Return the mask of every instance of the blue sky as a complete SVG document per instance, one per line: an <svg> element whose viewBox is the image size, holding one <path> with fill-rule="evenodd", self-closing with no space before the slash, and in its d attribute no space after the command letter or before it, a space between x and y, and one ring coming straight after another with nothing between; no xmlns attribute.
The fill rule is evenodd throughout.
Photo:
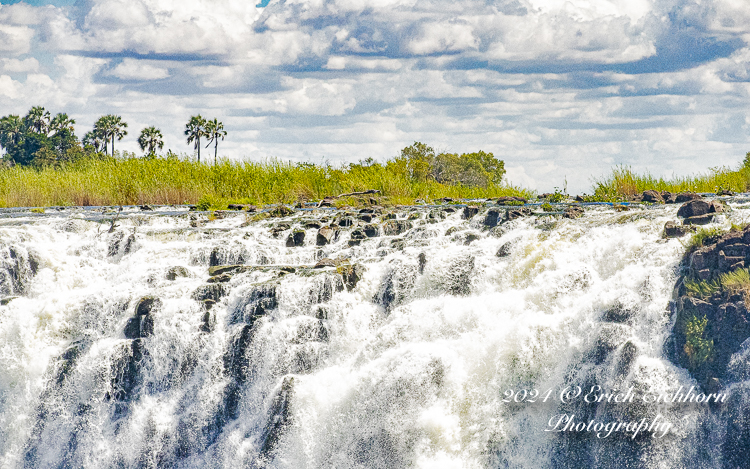
<svg viewBox="0 0 750 469"><path fill-rule="evenodd" d="M620 164L661 176L683 175L722 165L737 166L749 149L750 119L750 9L742 0L470 0L466 1L374 0L253 1L221 0L82 0L17 2L2 0L0 7L0 115L26 112L31 106L42 105L53 112L67 112L77 120L77 132L82 136L100 114L117 113L130 124L130 133L117 147L137 152L136 138L141 128L154 124L165 133L166 146L177 152L192 152L181 131L193 114L222 119L230 135L218 150L227 157L261 159L272 157L315 162L347 162L372 157L380 160L396 155L402 147L419 140L447 152L490 151L506 161L510 181L544 191L567 184L570 191L589 192L593 180Z"/></svg>

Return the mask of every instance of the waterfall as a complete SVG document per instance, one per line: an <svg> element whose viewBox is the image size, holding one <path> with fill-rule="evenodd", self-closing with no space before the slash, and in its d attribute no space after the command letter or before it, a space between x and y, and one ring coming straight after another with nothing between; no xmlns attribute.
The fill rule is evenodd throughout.
<svg viewBox="0 0 750 469"><path fill-rule="evenodd" d="M688 372L669 360L664 347L674 321L669 309L686 241L662 238L665 222L676 219L677 206L637 207L622 213L606 205L588 207L581 219L530 215L496 225L481 213L466 220L462 210L448 205L377 211L298 210L280 219L225 212L216 217L167 206L143 213L137 207L125 208L116 221L113 210L49 209L45 215L10 209L0 213L0 462L2 468L236 468L439 468L722 467L720 446L727 432L742 424L707 406L673 402L586 403L582 397L593 389L669 395L698 385ZM576 421L629 422L660 417L668 434L616 432L602 439L592 431L552 431L558 415L575 416ZM733 358L738 377L733 398L738 406L749 382L746 347ZM738 198L731 213L713 219L720 227L748 221L750 212ZM581 387L582 395L562 403L561 394Z"/></svg>

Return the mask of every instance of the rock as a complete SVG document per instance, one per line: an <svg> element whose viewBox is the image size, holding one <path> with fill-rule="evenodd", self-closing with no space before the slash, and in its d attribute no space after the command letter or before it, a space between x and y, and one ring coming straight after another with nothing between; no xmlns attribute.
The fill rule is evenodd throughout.
<svg viewBox="0 0 750 469"><path fill-rule="evenodd" d="M282 205L273 209L268 212L269 216L278 218L285 217L292 215L294 212L294 210L287 207L283 205Z"/></svg>
<svg viewBox="0 0 750 469"><path fill-rule="evenodd" d="M446 212L443 210L434 210L429 212L427 216L428 222L432 223L436 223L446 218Z"/></svg>
<svg viewBox="0 0 750 469"><path fill-rule="evenodd" d="M178 278L185 277L189 277L190 274L187 268L180 266L170 267L165 276L167 280L173 281Z"/></svg>
<svg viewBox="0 0 750 469"><path fill-rule="evenodd" d="M305 231L301 230L294 230L288 237L286 241L286 247L299 247L304 245Z"/></svg>
<svg viewBox="0 0 750 469"><path fill-rule="evenodd" d="M372 215L370 214L364 213L366 214L360 214L358 217L358 219L363 221L367 223L370 223L372 220Z"/></svg>
<svg viewBox="0 0 750 469"><path fill-rule="evenodd" d="M197 301L201 302L205 300L211 300L217 302L226 294L226 290L224 286L220 283L214 283L199 287L192 295L192 298Z"/></svg>
<svg viewBox="0 0 750 469"><path fill-rule="evenodd" d="M684 192L677 194L675 197L675 202L678 203L682 203L694 200L698 200L702 199L702 196L698 194L691 192Z"/></svg>
<svg viewBox="0 0 750 469"><path fill-rule="evenodd" d="M721 213L725 211L725 206L719 201L714 200L709 202L709 206L708 211L710 213Z"/></svg>
<svg viewBox="0 0 750 469"><path fill-rule="evenodd" d="M527 199L520 197L508 196L504 196L498 198L496 202L499 205L518 205L519 203L524 204L528 203Z"/></svg>
<svg viewBox="0 0 750 469"><path fill-rule="evenodd" d="M585 211L583 207L577 205L573 205L565 208L563 214L563 218L574 219L581 217Z"/></svg>
<svg viewBox="0 0 750 469"><path fill-rule="evenodd" d="M477 240L481 238L480 237L478 234L474 233L468 233L465 239L464 244L467 245L471 244L472 242Z"/></svg>
<svg viewBox="0 0 750 469"><path fill-rule="evenodd" d="M392 212L389 212L382 216L383 220L393 220L397 219L397 214Z"/></svg>
<svg viewBox="0 0 750 469"><path fill-rule="evenodd" d="M161 307L161 302L159 299L149 296L140 299L136 305L135 310L135 314L139 316L143 315L150 314L152 310Z"/></svg>
<svg viewBox="0 0 750 469"><path fill-rule="evenodd" d="M418 255L418 270L419 274L423 274L426 263L427 261L426 256L427 255L423 252Z"/></svg>
<svg viewBox="0 0 750 469"><path fill-rule="evenodd" d="M279 222L281 223L276 223L270 230L271 234L274 238L278 238L283 232L290 229L291 227L291 223L285 222Z"/></svg>
<svg viewBox="0 0 750 469"><path fill-rule="evenodd" d="M664 228L666 238L674 238L681 237L691 232L695 231L694 227L687 225L680 225L672 221L667 221Z"/></svg>
<svg viewBox="0 0 750 469"><path fill-rule="evenodd" d="M338 264L338 262L332 259L328 258L324 258L322 259L321 259L315 264L313 268L316 269L328 267L336 267Z"/></svg>
<svg viewBox="0 0 750 469"><path fill-rule="evenodd" d="M240 303L242 305L230 312L229 321L230 325L241 323L247 324L251 326L259 319L274 310L278 307L278 300L277 285L274 283L265 283L254 286L251 290L246 292Z"/></svg>
<svg viewBox="0 0 750 469"><path fill-rule="evenodd" d="M709 213L709 205L706 201L700 200L691 200L682 205L678 211L677 216L685 218L704 215Z"/></svg>
<svg viewBox="0 0 750 469"><path fill-rule="evenodd" d="M529 216L533 213L530 209L526 208L520 208L518 209L510 209L506 212L505 217L505 221L511 221L525 216Z"/></svg>
<svg viewBox="0 0 750 469"><path fill-rule="evenodd" d="M642 201L650 203L664 203L664 199L662 197L660 193L654 190L647 190L642 193Z"/></svg>
<svg viewBox="0 0 750 469"><path fill-rule="evenodd" d="M283 435L287 427L293 423L291 406L293 399L295 380L294 376L287 376L283 379L281 387L274 397L269 410L267 422L261 435L260 458L267 460L271 458L274 449Z"/></svg>
<svg viewBox="0 0 750 469"><path fill-rule="evenodd" d="M4 306L9 304L12 300L19 298L18 296L8 296L10 297L5 297L1 299L0 300L0 305Z"/></svg>
<svg viewBox="0 0 750 469"><path fill-rule="evenodd" d="M726 189L724 189L719 191L715 194L718 196L734 196L736 195L733 191Z"/></svg>
<svg viewBox="0 0 750 469"><path fill-rule="evenodd" d="M683 222L684 225L705 225L711 223L713 219L714 215L712 214L701 215L693 216L686 218Z"/></svg>
<svg viewBox="0 0 750 469"><path fill-rule="evenodd" d="M359 228L357 228L351 232L350 239L353 240L359 240L359 241L367 239L368 237L363 229Z"/></svg>
<svg viewBox="0 0 750 469"><path fill-rule="evenodd" d="M471 294L471 277L474 271L475 265L475 256L470 256L465 258L454 261L450 266L448 270L448 274L445 280L445 285L449 294L454 295L465 296Z"/></svg>
<svg viewBox="0 0 750 469"><path fill-rule="evenodd" d="M401 234L407 231L413 227L412 223L407 220L389 220L383 224L383 233L387 236L393 236Z"/></svg>
<svg viewBox="0 0 750 469"><path fill-rule="evenodd" d="M154 323L152 314L144 314L146 315L141 315L128 319L124 331L125 338L132 339L144 338L153 334Z"/></svg>
<svg viewBox="0 0 750 469"><path fill-rule="evenodd" d="M477 215L479 211L479 207L477 206L469 206L465 207L462 213L462 218L465 219L470 219Z"/></svg>
<svg viewBox="0 0 750 469"><path fill-rule="evenodd" d="M316 241L316 246L321 246L329 244L334 240L337 230L329 226L325 226L320 228L317 234Z"/></svg>
<svg viewBox="0 0 750 469"><path fill-rule="evenodd" d="M408 215L407 220L417 220L421 219L422 216L421 213L417 212L413 212Z"/></svg>
<svg viewBox="0 0 750 469"><path fill-rule="evenodd" d="M662 199L663 199L666 204L671 204L676 203L676 195L671 193L668 191L662 191L661 194Z"/></svg>
<svg viewBox="0 0 750 469"><path fill-rule="evenodd" d="M444 236L449 236L458 231L458 228L454 226L454 227L449 228L445 233Z"/></svg>
<svg viewBox="0 0 750 469"><path fill-rule="evenodd" d="M379 228L377 225L373 224L368 224L363 227L364 234L368 237L378 237L379 235Z"/></svg>
<svg viewBox="0 0 750 469"><path fill-rule="evenodd" d="M233 210L238 211L245 210L248 205L238 204L228 204L227 208L229 209L227 210Z"/></svg>
<svg viewBox="0 0 750 469"><path fill-rule="evenodd" d="M622 348L615 366L615 374L617 378L622 379L628 375L638 354L638 347L631 341L627 341Z"/></svg>
<svg viewBox="0 0 750 469"><path fill-rule="evenodd" d="M338 267L338 269L342 276L345 285L347 290L350 291L354 289L361 278L365 271L364 265L356 264L352 265L348 264L343 264Z"/></svg>
<svg viewBox="0 0 750 469"><path fill-rule="evenodd" d="M153 206L152 206L148 204L145 204L140 206L140 210L143 211L152 211L154 210Z"/></svg>
<svg viewBox="0 0 750 469"><path fill-rule="evenodd" d="M355 221L352 217L342 216L335 221L334 224L340 227L350 227L354 225Z"/></svg>
<svg viewBox="0 0 750 469"><path fill-rule="evenodd" d="M210 277L207 281L209 283L225 283L230 281L233 275L232 274L227 272L228 273L224 273Z"/></svg>
<svg viewBox="0 0 750 469"><path fill-rule="evenodd" d="M606 322L621 323L627 322L635 315L635 311L625 307L625 306L618 302L615 305L603 312L602 316L602 320Z"/></svg>
<svg viewBox="0 0 750 469"><path fill-rule="evenodd" d="M502 210L496 209L491 209L487 211L484 221L484 225L489 227L493 227L497 225L501 218Z"/></svg>
<svg viewBox="0 0 750 469"><path fill-rule="evenodd" d="M320 229L322 225L321 221L315 220L307 220L302 223L303 228L308 229Z"/></svg>
<svg viewBox="0 0 750 469"><path fill-rule="evenodd" d="M504 243L499 249L496 254L496 257L502 258L506 257L510 255L512 251L512 245L513 243L509 241L509 242Z"/></svg>

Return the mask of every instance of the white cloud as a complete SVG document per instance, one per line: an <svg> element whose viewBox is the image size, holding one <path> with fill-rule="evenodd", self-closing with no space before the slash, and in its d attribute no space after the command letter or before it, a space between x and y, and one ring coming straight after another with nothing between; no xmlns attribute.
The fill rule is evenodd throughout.
<svg viewBox="0 0 750 469"><path fill-rule="evenodd" d="M39 62L33 56L22 60L18 59L0 59L0 68L6 72L15 73L36 72L39 68Z"/></svg>
<svg viewBox="0 0 750 469"><path fill-rule="evenodd" d="M154 80L166 78L170 76L168 69L164 67L154 65L133 59L127 58L106 74L125 80Z"/></svg>
<svg viewBox="0 0 750 469"><path fill-rule="evenodd" d="M29 52L31 45L31 40L34 34L33 29L27 26L17 26L5 24L0 24L0 53L11 56L23 54Z"/></svg>

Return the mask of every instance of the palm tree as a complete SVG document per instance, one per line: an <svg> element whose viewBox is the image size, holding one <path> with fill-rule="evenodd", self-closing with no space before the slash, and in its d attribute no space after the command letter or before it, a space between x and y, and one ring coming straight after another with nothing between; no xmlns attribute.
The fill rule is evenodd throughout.
<svg viewBox="0 0 750 469"><path fill-rule="evenodd" d="M209 140L206 146L206 149L213 141L215 148L215 160L214 164L216 165L217 159L217 149L219 138L223 141L227 133L224 129L223 123L214 118L214 119L206 122L205 129L205 133Z"/></svg>
<svg viewBox="0 0 750 469"><path fill-rule="evenodd" d="M65 130L69 130L72 134L74 131L73 125L75 124L75 120L68 117L67 113L59 113L50 121L49 128L50 131L56 134L61 132Z"/></svg>
<svg viewBox="0 0 750 469"><path fill-rule="evenodd" d="M153 126L143 129L138 139L138 143L141 149L145 151L148 147L148 155L154 155L156 148L162 149L164 145L162 132Z"/></svg>
<svg viewBox="0 0 750 469"><path fill-rule="evenodd" d="M82 142L84 146L92 146L97 153L102 149L106 150L106 143L103 137L94 130L86 133L83 138Z"/></svg>
<svg viewBox="0 0 750 469"><path fill-rule="evenodd" d="M22 119L17 115L9 115L0 118L0 145L6 148L19 143L23 137L24 131L24 124Z"/></svg>
<svg viewBox="0 0 750 469"><path fill-rule="evenodd" d="M33 130L38 133L42 133L47 135L50 121L50 114L48 110L47 112L43 106L36 106L32 108L24 119L24 123L28 128Z"/></svg>
<svg viewBox="0 0 750 469"><path fill-rule="evenodd" d="M106 143L111 140L111 155L114 156L114 142L116 137L119 141L128 133L125 129L129 125L121 119L121 117L110 114L100 117L96 122L94 128L94 132L101 137L102 137L105 143L105 154L106 152Z"/></svg>
<svg viewBox="0 0 750 469"><path fill-rule="evenodd" d="M194 146L198 153L198 162L200 162L200 138L207 135L205 128L206 124L206 120L199 115L195 116L192 116L190 120L186 125L185 134L188 138L187 139L188 144L195 142Z"/></svg>

